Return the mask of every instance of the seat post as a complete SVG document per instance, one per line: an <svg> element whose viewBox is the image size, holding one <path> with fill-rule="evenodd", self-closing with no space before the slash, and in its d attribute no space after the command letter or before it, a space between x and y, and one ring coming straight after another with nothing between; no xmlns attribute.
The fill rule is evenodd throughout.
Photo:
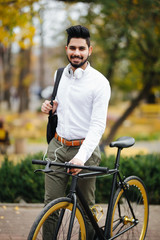
<svg viewBox="0 0 160 240"><path fill-rule="evenodd" d="M118 170L119 168L120 156L121 150L124 148L118 148L117 153L115 164L115 169Z"/></svg>

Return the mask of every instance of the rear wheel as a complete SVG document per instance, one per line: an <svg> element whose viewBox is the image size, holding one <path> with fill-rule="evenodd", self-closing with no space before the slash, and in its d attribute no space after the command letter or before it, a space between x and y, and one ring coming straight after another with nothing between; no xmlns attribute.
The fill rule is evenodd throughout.
<svg viewBox="0 0 160 240"><path fill-rule="evenodd" d="M73 206L71 199L67 198L60 198L55 200L50 203L44 208L39 216L34 223L29 234L28 239L29 240L49 240L58 239L63 240L67 239L68 228L69 226L71 214ZM86 226L84 217L83 213L79 207L77 205L75 217L71 236L70 240L86 240Z"/></svg>
<svg viewBox="0 0 160 240"><path fill-rule="evenodd" d="M127 189L127 195L135 216L135 218L134 218L130 209L126 198L124 192L122 188L119 188L116 192L114 198L112 215L110 221L110 229L111 237L116 236L114 235L120 234L124 231L127 231L121 235L117 238L115 239L132 240L141 240L145 239L146 234L147 230L149 214L149 210L148 199L146 190L145 186L143 182L140 178L133 176L129 177L125 180L125 185Z"/></svg>

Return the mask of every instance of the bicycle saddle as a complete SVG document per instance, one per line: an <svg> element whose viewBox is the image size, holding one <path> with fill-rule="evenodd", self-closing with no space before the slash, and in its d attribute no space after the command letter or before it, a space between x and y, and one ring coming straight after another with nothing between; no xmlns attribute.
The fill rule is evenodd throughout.
<svg viewBox="0 0 160 240"><path fill-rule="evenodd" d="M135 142L135 139L131 137L125 136L123 137L121 137L117 139L117 140L110 143L110 147L117 147L122 149L123 148L127 148L133 146Z"/></svg>

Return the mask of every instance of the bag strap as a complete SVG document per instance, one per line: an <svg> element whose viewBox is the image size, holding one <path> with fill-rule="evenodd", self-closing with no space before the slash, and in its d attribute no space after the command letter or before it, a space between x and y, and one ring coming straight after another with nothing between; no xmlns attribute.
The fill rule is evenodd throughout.
<svg viewBox="0 0 160 240"><path fill-rule="evenodd" d="M64 68L59 68L57 71L56 79L53 91L52 93L51 102L50 102L53 107L53 100L54 100L56 96L59 83L63 72ZM50 116L52 116L52 110L50 110L49 115Z"/></svg>
<svg viewBox="0 0 160 240"><path fill-rule="evenodd" d="M59 68L57 71L56 79L53 91L51 99L51 105L53 105L53 100L55 99L57 92L59 83L63 72L64 68Z"/></svg>

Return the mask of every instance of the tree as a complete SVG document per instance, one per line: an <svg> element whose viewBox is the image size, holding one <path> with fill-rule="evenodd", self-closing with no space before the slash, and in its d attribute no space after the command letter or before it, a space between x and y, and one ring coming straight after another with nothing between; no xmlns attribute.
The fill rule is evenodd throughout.
<svg viewBox="0 0 160 240"><path fill-rule="evenodd" d="M38 2L38 0L32 0L26 1L22 0L16 1L6 1L0 0L0 14L1 18L0 35L0 55L3 68L3 78L1 81L1 90L2 88L1 96L1 100L3 100L2 92L4 91L4 100L8 101L8 106L10 109L10 88L12 84L11 78L12 74L12 44L16 41L19 45L20 49L20 55L25 49L28 53L32 52L30 50L33 44L33 37L35 33L35 29L33 26L32 19L35 14L33 7L33 3ZM19 83L20 81L19 88L21 89L20 94L20 104L22 99L28 95L23 95L23 98L21 98L21 94L26 87L26 75L30 72L29 68L27 72L25 69L25 74L22 74L23 71L21 67L19 77ZM18 33L15 33L15 28L19 29ZM29 67L29 65L27 65L23 68ZM22 109L20 105L20 112ZM22 85L23 80L25 83ZM29 99L26 99L26 103L27 101ZM21 66L22 68L22 63Z"/></svg>
<svg viewBox="0 0 160 240"><path fill-rule="evenodd" d="M33 43L33 37L35 33L35 29L32 25L32 23L28 22L25 27L21 33L19 43L20 47L19 60L19 75L18 94L20 99L19 112L23 112L24 110L28 109L29 103L29 88L32 80L31 71L31 51Z"/></svg>
<svg viewBox="0 0 160 240"><path fill-rule="evenodd" d="M152 88L160 85L160 31L160 17L159 13L160 9L160 2L157 0L129 0L121 1L116 0L110 1L100 0L95 3L90 4L88 10L88 14L86 18L86 22L91 30L99 52L102 53L99 58L103 58L103 71L106 76L110 80L113 87L115 83L115 77L117 69L115 67L118 63L120 67L121 62L127 59L128 66L118 80L120 85L124 87L125 83L124 80L128 74L135 76L131 65L136 64L139 72L139 88L134 90L133 78L130 80L133 87L132 90L137 91L137 95L135 98L131 98L130 104L123 114L115 123L112 127L107 138L102 142L103 146L110 143L114 137L117 131L123 122L133 111L138 105L142 99L146 99ZM99 57L96 54L97 62Z"/></svg>

